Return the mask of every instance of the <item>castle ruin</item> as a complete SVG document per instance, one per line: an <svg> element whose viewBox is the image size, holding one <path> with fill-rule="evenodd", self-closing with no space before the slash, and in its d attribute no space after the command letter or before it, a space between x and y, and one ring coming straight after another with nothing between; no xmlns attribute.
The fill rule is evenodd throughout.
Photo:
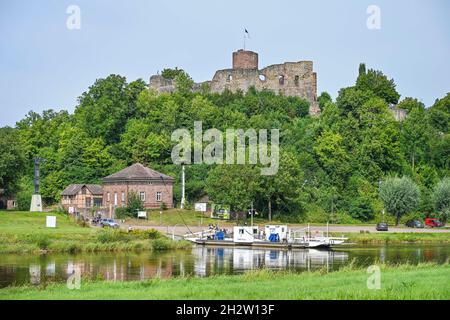
<svg viewBox="0 0 450 320"><path fill-rule="evenodd" d="M203 85L208 85L211 91L220 93L227 89L233 92L240 90L246 92L252 85L257 91L268 90L288 96L297 96L310 102L310 115L316 115L320 113L320 109L317 102L317 75L313 70L313 61L286 62L282 64L272 65L258 70L258 55L256 52L241 50L233 52L232 69L217 70L211 81L195 84L193 90L200 91ZM166 92L173 92L175 88L173 79L166 79L160 75L153 75L150 79L149 87L155 90L159 93Z"/></svg>

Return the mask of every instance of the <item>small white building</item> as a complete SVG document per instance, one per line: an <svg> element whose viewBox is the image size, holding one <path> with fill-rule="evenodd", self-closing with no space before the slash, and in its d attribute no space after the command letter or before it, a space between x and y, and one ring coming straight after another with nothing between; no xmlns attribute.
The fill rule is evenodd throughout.
<svg viewBox="0 0 450 320"><path fill-rule="evenodd" d="M255 239L258 235L259 230L257 226L235 226L233 229L233 243L249 244L253 243Z"/></svg>
<svg viewBox="0 0 450 320"><path fill-rule="evenodd" d="M265 239L266 241L270 241L271 236L274 235L278 235L278 238L280 242L284 242L283 241L288 239L288 227L285 225L268 225L266 226L265 227Z"/></svg>

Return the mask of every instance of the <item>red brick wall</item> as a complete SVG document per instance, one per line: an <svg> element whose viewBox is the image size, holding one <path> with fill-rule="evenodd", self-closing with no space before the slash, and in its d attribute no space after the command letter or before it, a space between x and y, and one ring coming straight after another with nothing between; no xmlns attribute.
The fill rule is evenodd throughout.
<svg viewBox="0 0 450 320"><path fill-rule="evenodd" d="M254 52L250 51L246 51L240 50L236 52L233 52L233 69L258 69L258 54Z"/></svg>
<svg viewBox="0 0 450 320"><path fill-rule="evenodd" d="M150 184L146 183L133 183L115 184L105 183L103 186L103 204L105 207L114 206L114 193L117 193L117 205L120 207L125 206L127 202L129 192L136 192L139 196L140 192L145 192L145 196L144 207L148 209L155 208L160 208L162 202L164 202L168 208L173 208L173 185L166 182L166 184L158 183L154 183ZM157 192L162 192L162 197L161 201L156 201ZM125 201L122 201L122 192L125 192ZM108 191L110 194L110 198L108 202Z"/></svg>

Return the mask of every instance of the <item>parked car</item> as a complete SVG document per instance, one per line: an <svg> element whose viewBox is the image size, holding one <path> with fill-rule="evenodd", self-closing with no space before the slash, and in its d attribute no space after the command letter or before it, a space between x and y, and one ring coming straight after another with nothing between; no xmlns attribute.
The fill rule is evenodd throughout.
<svg viewBox="0 0 450 320"><path fill-rule="evenodd" d="M108 227L115 228L119 228L119 224L113 219L112 219L105 218L101 219L99 224L100 224L101 227Z"/></svg>
<svg viewBox="0 0 450 320"><path fill-rule="evenodd" d="M378 231L388 231L388 224L385 222L381 222L377 224L376 229Z"/></svg>
<svg viewBox="0 0 450 320"><path fill-rule="evenodd" d="M421 221L417 220L410 220L408 221L407 221L405 225L410 228L423 228L425 227L423 223Z"/></svg>
<svg viewBox="0 0 450 320"><path fill-rule="evenodd" d="M442 227L445 225L441 221L435 218L426 218L425 223L425 225L432 228L438 227Z"/></svg>

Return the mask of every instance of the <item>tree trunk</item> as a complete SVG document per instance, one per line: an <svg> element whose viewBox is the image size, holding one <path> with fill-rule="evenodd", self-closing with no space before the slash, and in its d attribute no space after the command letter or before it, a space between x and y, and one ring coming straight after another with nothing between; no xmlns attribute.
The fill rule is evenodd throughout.
<svg viewBox="0 0 450 320"><path fill-rule="evenodd" d="M269 221L272 221L272 215L271 204L271 200L269 197L268 204L268 208L269 212L268 210L269 214L268 212L269 217Z"/></svg>
<svg viewBox="0 0 450 320"><path fill-rule="evenodd" d="M396 226L399 226L400 222L400 215L397 214L397 215L396 219L397 217L396 222Z"/></svg>

